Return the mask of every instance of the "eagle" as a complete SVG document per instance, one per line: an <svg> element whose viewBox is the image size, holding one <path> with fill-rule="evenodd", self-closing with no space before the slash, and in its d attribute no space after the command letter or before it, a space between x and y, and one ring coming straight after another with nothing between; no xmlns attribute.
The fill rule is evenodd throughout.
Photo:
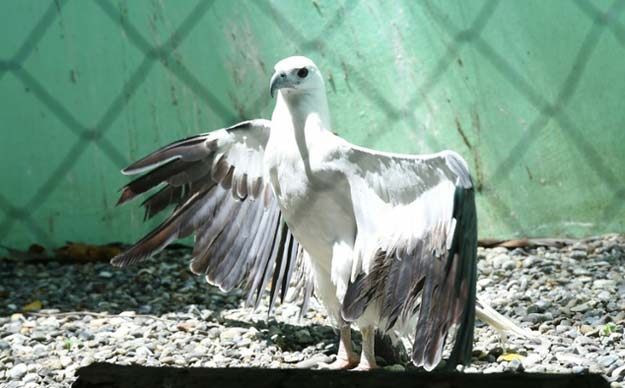
<svg viewBox="0 0 625 388"><path fill-rule="evenodd" d="M112 259L112 265L123 266L146 260L177 239L195 235L190 270L226 292L236 288L246 290L246 302L257 307L263 294L269 288L269 312L280 297L283 301L290 285L297 283L306 305L313 291L340 332L338 355L329 368L368 370L377 367L374 349L374 332L392 333L411 342L411 360L428 371L439 365L447 339L454 342L446 365L470 364L476 311L501 332L520 332L511 323L476 299L477 221L474 184L466 162L458 153L447 150L425 156L381 152L351 144L333 132L322 71L309 58L293 55L276 63L268 91L277 100L270 120L255 119L174 142L129 165L121 173L140 176L123 187L118 205L151 191L143 203L147 219L174 204L171 215L130 248ZM359 357L352 348L351 325L355 325L362 333L362 351Z"/></svg>

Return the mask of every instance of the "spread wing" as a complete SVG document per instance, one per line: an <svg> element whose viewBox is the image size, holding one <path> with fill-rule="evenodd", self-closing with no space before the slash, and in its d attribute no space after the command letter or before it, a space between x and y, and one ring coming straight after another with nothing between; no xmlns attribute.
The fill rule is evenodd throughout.
<svg viewBox="0 0 625 388"><path fill-rule="evenodd" d="M451 328L456 328L450 365L470 363L474 327L477 239L477 224L473 185L465 162L460 156L450 151L424 156L412 156L382 153L349 145L346 151L348 162L343 168L350 169L350 182L358 227L354 263L351 280L343 302L342 313L345 319L352 321L360 317L371 303L377 303L381 328L398 330L408 327L414 330L415 323L412 359L415 364L429 370L434 368L441 359L444 345Z"/></svg>
<svg viewBox="0 0 625 388"><path fill-rule="evenodd" d="M299 245L293 237L283 219L271 188L263 176L263 163L264 149L270 134L270 122L266 120L254 120L240 123L231 127L191 137L166 146L127 167L122 172L128 175L146 173L124 186L118 204L122 204L161 185L161 188L144 201L145 219L150 218L171 205L175 205L175 209L165 221L126 251L112 259L112 265L123 266L142 261L160 251L173 241L195 234L195 243L190 267L194 273L206 275L207 281L225 291L240 287L247 291L247 303L258 306L264 290L271 279L270 312L279 294L284 299L295 265Z"/></svg>

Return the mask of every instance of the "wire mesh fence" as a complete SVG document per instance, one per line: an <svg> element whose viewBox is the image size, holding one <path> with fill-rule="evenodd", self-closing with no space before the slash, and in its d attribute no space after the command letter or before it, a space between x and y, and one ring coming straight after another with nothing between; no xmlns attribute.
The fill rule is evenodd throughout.
<svg viewBox="0 0 625 388"><path fill-rule="evenodd" d="M391 7L365 1L292 3L261 0L252 2L188 1L177 3L134 2L102 0L91 3L58 0L49 2L22 2L2 15L4 25L17 26L0 44L0 91L6 109L28 113L20 120L6 113L3 122L3 164L12 170L3 180L10 189L0 191L0 235L4 243L20 245L34 240L49 246L70 239L114 240L137 236L138 213L116 213L113 208L118 169L140 154L167 141L147 134L159 118L160 104L176 105L176 111L199 112L192 126L183 129L185 119L166 118L162 127L176 122L175 134L189 134L201 125L203 131L270 113L272 103L265 89L274 61L294 53L311 56L327 74L332 112L340 134L369 146L418 152L456 148L470 163L478 185L482 235L505 237L516 235L590 234L623 230L625 183L622 158L625 109L617 110L625 83L613 63L625 63L625 1L591 2L582 0L548 5L537 1L523 4L490 0L462 5L423 1L398 1ZM520 41L533 34L562 34L549 25L533 30L529 27L511 35L515 23L524 23L523 16L534 17L559 15L568 28L568 56L558 63L540 56L518 63ZM99 61L120 65L102 73L83 77L80 70L57 72L58 63L87 65ZM105 84L111 79L107 93L84 89L68 100L66 86L59 86L59 77L67 84ZM152 99L146 86L160 77L170 78L168 89ZM537 64L552 61L544 68L558 76L535 79ZM511 104L524 105L522 119L507 111ZM596 82L607 85L604 96L589 93ZM479 89L480 82L496 85L501 91ZM97 192L109 200L95 201L88 193ZM509 106L491 98L509 97ZM381 67L375 66L388 58L394 62ZM16 90L31 97L15 99ZM84 230L78 224L92 216ZM533 176L535 166L545 177ZM80 184L94 187L83 193ZM31 145L41 157L33 159ZM417 70L401 70L415 63ZM95 153L107 162L88 157ZM596 118L591 110L601 105ZM30 130L19 130L28 121ZM591 113L578 107L590 105ZM180 94L191 97L178 102ZM550 143L547 153L541 143Z"/></svg>

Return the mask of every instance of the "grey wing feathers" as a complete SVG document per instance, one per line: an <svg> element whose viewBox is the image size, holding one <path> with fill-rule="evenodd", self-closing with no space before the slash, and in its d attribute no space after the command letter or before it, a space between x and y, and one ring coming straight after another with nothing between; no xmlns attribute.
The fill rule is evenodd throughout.
<svg viewBox="0 0 625 388"><path fill-rule="evenodd" d="M126 174L146 173L123 187L118 204L124 203L163 184L162 188L143 202L147 219L172 205L177 207L166 220L126 251L112 259L112 265L123 266L142 261L157 253L174 240L196 234L191 267L192 272L206 275L207 280L224 291L239 287L247 290L247 303L257 305L271 279L270 311L279 295L283 300L294 269L299 245L284 222L270 187L262 179L262 161L264 146L269 136L269 121L255 120L241 123L229 128L188 138L171 144L156 151L123 170Z"/></svg>
<svg viewBox="0 0 625 388"><path fill-rule="evenodd" d="M349 321L353 321L363 314L369 303L375 301L380 303L380 318L386 322L386 330L392 328L398 320L406 321L412 317L418 317L413 347L412 361L430 371L441 361L443 347L452 326L457 326L454 344L448 365L469 364L471 356L475 310L476 258L477 252L477 223L473 187L464 188L460 178L454 192L453 213L454 227L450 246L448 246L448 225L453 220L441 220L422 236L397 243L388 251L378 250L368 274L361 273L348 287L342 306L342 316Z"/></svg>
<svg viewBox="0 0 625 388"><path fill-rule="evenodd" d="M298 299L302 300L300 315L301 319L307 310L312 296L314 292L314 281L313 272L310 266L309 258L301 246L298 246L297 253L298 257L296 261L297 265L294 271L293 278L293 286L287 300L292 302Z"/></svg>

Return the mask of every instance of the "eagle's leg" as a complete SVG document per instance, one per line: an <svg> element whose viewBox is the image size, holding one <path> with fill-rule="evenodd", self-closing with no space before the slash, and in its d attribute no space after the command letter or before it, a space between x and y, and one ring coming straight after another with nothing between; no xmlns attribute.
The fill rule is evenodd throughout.
<svg viewBox="0 0 625 388"><path fill-rule="evenodd" d="M339 326L340 333L338 353L334 362L327 364L320 364L320 369L350 369L355 367L359 362L358 355L353 351L351 335L351 329L350 324L340 319Z"/></svg>
<svg viewBox="0 0 625 388"><path fill-rule="evenodd" d="M375 357L374 347L375 339L375 330L373 326L361 327L362 343L362 350L359 365L352 370L366 371L378 368Z"/></svg>

